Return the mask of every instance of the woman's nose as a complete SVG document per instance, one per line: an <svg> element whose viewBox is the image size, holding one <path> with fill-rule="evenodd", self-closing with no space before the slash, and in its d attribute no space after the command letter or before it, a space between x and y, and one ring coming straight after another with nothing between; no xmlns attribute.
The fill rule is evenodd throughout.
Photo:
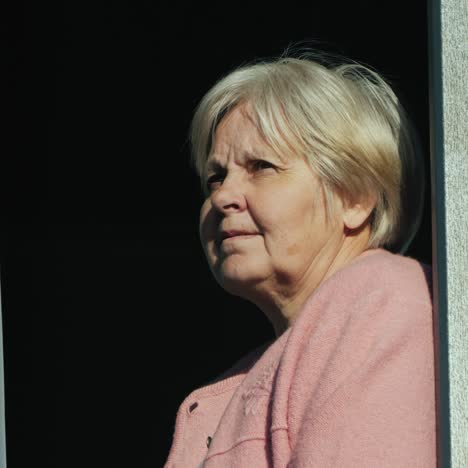
<svg viewBox="0 0 468 468"><path fill-rule="evenodd" d="M219 187L214 190L211 196L211 200L212 204L218 211L223 212L239 210L243 210L246 206L245 195L243 189L243 185L238 178L236 178L227 176Z"/></svg>

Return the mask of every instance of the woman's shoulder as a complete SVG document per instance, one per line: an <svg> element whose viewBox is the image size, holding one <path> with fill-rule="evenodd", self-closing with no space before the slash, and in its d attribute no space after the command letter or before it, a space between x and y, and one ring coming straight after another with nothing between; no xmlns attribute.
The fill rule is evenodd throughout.
<svg viewBox="0 0 468 468"><path fill-rule="evenodd" d="M348 369L357 369L372 362L371 356L384 360L391 356L399 353L403 348L407 349L424 344L428 350L432 339L433 322L431 292L431 267L415 259L391 253L382 249L376 249L366 252L327 280L307 302L291 333L287 352L292 356L283 362L302 362L304 374L310 372L310 362L319 363L330 368L333 375L340 375Z"/></svg>
<svg viewBox="0 0 468 468"><path fill-rule="evenodd" d="M393 253L380 248L367 250L337 274L335 279L330 286L360 293L364 291L372 292L377 290L400 297L422 302L432 303L432 267L411 257Z"/></svg>

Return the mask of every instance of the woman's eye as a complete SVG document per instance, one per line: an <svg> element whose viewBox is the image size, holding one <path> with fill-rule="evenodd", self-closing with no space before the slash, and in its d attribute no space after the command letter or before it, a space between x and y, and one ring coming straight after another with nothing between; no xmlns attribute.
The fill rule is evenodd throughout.
<svg viewBox="0 0 468 468"><path fill-rule="evenodd" d="M253 166L257 169L264 169L273 168L274 166L270 163L268 161L262 160L257 160L253 162Z"/></svg>
<svg viewBox="0 0 468 468"><path fill-rule="evenodd" d="M206 187L209 189L212 183L216 182L217 180L221 180L222 178L222 176L218 174L217 174L209 177L206 182Z"/></svg>
<svg viewBox="0 0 468 468"><path fill-rule="evenodd" d="M265 169L274 168L275 166L267 161L263 160L255 160L251 163L255 170L260 170ZM207 178L206 182L206 186L209 191L211 189L211 185L216 182L222 181L224 177L222 174L214 174Z"/></svg>

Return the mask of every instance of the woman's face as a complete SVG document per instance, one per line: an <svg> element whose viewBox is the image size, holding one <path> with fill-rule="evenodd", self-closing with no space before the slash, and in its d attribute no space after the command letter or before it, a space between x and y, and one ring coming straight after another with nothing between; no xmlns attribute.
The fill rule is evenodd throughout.
<svg viewBox="0 0 468 468"><path fill-rule="evenodd" d="M305 162L299 158L282 163L261 137L244 108L236 108L225 117L217 128L213 150L208 160L206 177L209 193L200 210L200 237L210 268L219 284L230 293L258 302L268 298L293 296L308 280L309 276L321 271L339 247L343 237L343 224L338 222L341 203L337 207L338 218L327 220L323 192L316 176ZM239 231L250 235L234 235Z"/></svg>

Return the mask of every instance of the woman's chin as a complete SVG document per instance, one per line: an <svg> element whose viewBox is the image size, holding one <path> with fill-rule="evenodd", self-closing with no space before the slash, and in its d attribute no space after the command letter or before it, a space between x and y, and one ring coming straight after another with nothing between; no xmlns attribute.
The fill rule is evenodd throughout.
<svg viewBox="0 0 468 468"><path fill-rule="evenodd" d="M253 272L243 271L231 271L228 269L222 271L216 277L219 284L222 288L231 294L239 296L248 296L250 291L255 288L264 279L258 273L253 275Z"/></svg>

